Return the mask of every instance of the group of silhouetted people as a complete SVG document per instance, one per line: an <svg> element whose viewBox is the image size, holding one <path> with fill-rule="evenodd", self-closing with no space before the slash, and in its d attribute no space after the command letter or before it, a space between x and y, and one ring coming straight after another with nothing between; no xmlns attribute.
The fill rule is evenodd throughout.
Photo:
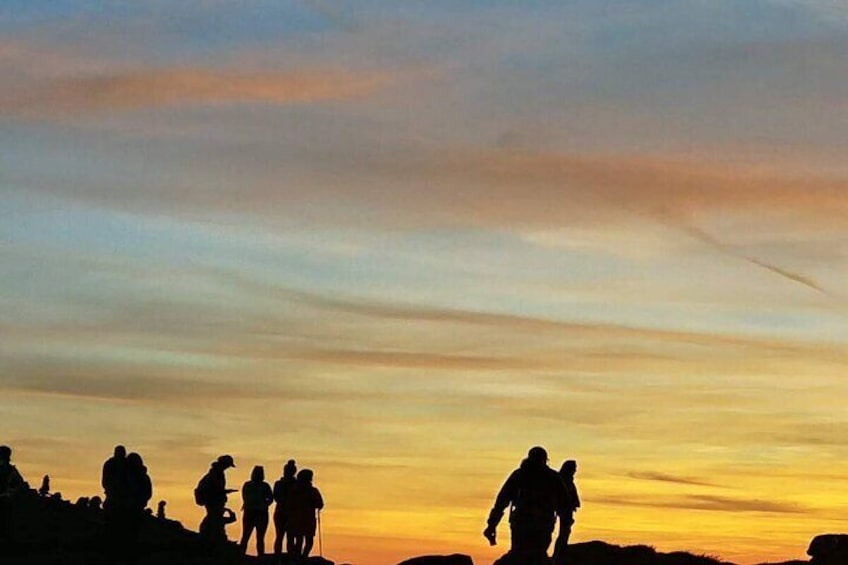
<svg viewBox="0 0 848 565"><path fill-rule="evenodd" d="M273 489L265 480L264 466L254 466L250 480L245 482L241 490L243 505L241 548L245 552L250 539L255 531L257 555L265 554L265 537L269 524L269 508L275 503L273 518L275 529L274 554L280 556L283 552L284 540L287 555L294 557L308 557L313 547L320 513L324 505L320 492L313 484L313 471L307 468L298 472L295 460L289 460L283 468L282 476L275 483ZM209 470L199 482L195 491L196 503L204 507L206 514L200 526L201 537L213 544L226 540L225 526L236 521L236 513L227 507L227 496L237 490L226 488L225 470L236 466L231 455L222 455L212 463Z"/></svg>
<svg viewBox="0 0 848 565"><path fill-rule="evenodd" d="M517 469L512 472L500 490L489 515L484 535L493 546L496 542L496 529L506 510L510 509L511 548L504 560L508 564L525 565L545 565L551 562L547 552L552 540L557 518L561 524L555 546L553 558L554 565L562 565L565 561L566 550L574 521L574 512L581 506L574 479L577 467L574 460L565 460L559 472L548 467L548 455L545 449L537 446L530 449L528 455Z"/></svg>
<svg viewBox="0 0 848 565"><path fill-rule="evenodd" d="M510 513L511 549L500 563L512 565L549 565L551 561L547 554L558 519L560 526L554 549L553 565L563 565L576 510L581 506L574 479L577 468L575 460L566 460L558 472L549 467L546 449L537 446L530 449L527 456L500 489L489 515L484 535L493 546L496 542L496 529L507 509ZM241 486L243 516L240 549L245 552L250 539L255 533L258 556L265 554L265 537L269 524L269 508L274 505L273 522L275 529L274 554L281 557L284 543L287 555L296 559L308 557L313 548L316 531L320 534L320 512L324 505L321 493L313 484L313 472L309 469L298 470L294 460L288 460L273 488L266 481L263 466L255 466L248 481ZM133 561L140 527L152 494L152 482L141 456L119 445L102 468L102 485L105 495L103 506L106 538L105 549L115 562ZM195 489L195 502L205 508L206 513L200 525L200 537L213 548L227 540L225 526L236 521L236 513L227 507L228 495L238 491L227 488L225 471L236 466L232 455L222 455L214 461ZM12 450L6 446L0 446L0 544L9 541L12 502L19 493L31 490L11 461ZM49 477L45 476L38 494L49 495ZM159 504L157 515L164 520L164 501ZM92 503L86 498L86 508Z"/></svg>

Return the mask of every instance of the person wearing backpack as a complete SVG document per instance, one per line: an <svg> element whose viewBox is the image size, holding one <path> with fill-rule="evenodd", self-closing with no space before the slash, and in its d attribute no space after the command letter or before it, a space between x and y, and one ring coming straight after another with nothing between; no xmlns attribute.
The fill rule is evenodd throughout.
<svg viewBox="0 0 848 565"><path fill-rule="evenodd" d="M296 476L297 469L295 460L292 459L287 461L283 469L283 474L281 478L275 482L273 490L274 501L276 502L274 514L275 535L274 548L275 555L279 558L282 552L283 542L284 537L288 536L287 545L287 552L292 553L294 548L292 536L290 532L288 505L288 500L290 493L296 482L295 474Z"/></svg>
<svg viewBox="0 0 848 565"><path fill-rule="evenodd" d="M518 469L512 472L500 490L488 518L484 535L493 546L496 542L496 529L506 509L510 508L511 547L508 554L510 562L526 565L540 565L550 563L547 552L552 540L553 532L557 517L563 515L567 497L566 488L558 473L547 465L548 457L545 449L537 446L530 449L527 456Z"/></svg>
<svg viewBox="0 0 848 565"><path fill-rule="evenodd" d="M195 500L197 504L204 507L206 511L206 515L200 524L199 531L201 538L209 542L215 543L226 541L225 520L225 510L228 494L236 490L226 488L225 470L235 466L232 456L228 455L222 455L212 463L208 472L200 481L195 490Z"/></svg>
<svg viewBox="0 0 848 565"><path fill-rule="evenodd" d="M240 544L242 553L246 553L248 542L255 528L256 534L256 544L257 554L260 558L264 555L265 537L269 520L268 508L273 501L273 495L270 485L265 481L264 466L254 466L250 480L244 483L242 490L243 508L243 516L242 520L243 532Z"/></svg>
<svg viewBox="0 0 848 565"><path fill-rule="evenodd" d="M575 460L565 460L562 465L559 472L566 488L566 499L564 507L564 511L560 517L560 527L558 536L555 543L555 547L553 559L554 565L563 565L565 562L565 557L569 540L574 522L574 512L581 507L579 495L574 480L577 468L577 464Z"/></svg>

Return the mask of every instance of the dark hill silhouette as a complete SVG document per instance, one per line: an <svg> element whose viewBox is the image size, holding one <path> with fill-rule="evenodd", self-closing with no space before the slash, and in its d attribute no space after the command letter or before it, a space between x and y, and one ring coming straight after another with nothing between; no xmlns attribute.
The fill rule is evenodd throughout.
<svg viewBox="0 0 848 565"><path fill-rule="evenodd" d="M7 565L106 565L103 548L104 538L104 513L101 509L69 502L55 496L43 497L31 490L16 498L11 531L15 544L1 548L0 563ZM197 533L186 529L179 522L155 517L152 513L145 515L141 525L138 548L133 556L127 555L126 563L137 565L219 565L273 563L271 557L262 560L252 557L243 557L236 542L229 542L212 550L202 541ZM332 561L317 557L309 559L309 565L333 565Z"/></svg>
<svg viewBox="0 0 848 565"><path fill-rule="evenodd" d="M106 565L102 555L104 511L88 506L77 505L54 497L41 497L33 490L16 499L13 533L17 542L14 547L4 547L0 560L5 565ZM185 529L179 522L157 518L151 514L146 515L141 528L138 555L131 561L137 565L219 565L242 564L257 565L273 562L271 555L262 560L252 557L242 557L235 541L211 553L196 533ZM569 565L733 565L714 558L681 552L661 553L648 546L621 547L597 541L569 545ZM813 561L789 561L769 565L846 565L842 546L848 538L844 536L821 536L811 544L811 554L815 554ZM473 562L469 556L454 555L450 556L425 556L406 560L400 565L469 565ZM332 565L331 561L310 557L309 565Z"/></svg>

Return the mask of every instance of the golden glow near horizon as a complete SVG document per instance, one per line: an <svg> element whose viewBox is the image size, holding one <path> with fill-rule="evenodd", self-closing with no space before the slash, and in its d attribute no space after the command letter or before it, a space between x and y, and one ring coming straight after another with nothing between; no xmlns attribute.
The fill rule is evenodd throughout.
<svg viewBox="0 0 848 565"><path fill-rule="evenodd" d="M62 1L48 8L16 0L0 15L0 419L18 467L35 486L46 473L67 499L99 494L100 467L118 442L143 455L169 514L195 529L201 516L191 491L214 457L230 452L239 466L227 474L236 489L260 463L271 481L290 457L313 470L327 504L323 517L325 554L340 563L383 565L421 554L464 552L487 564L508 547L508 525L500 525L500 546L491 549L481 535L494 494L531 445L545 445L554 464L577 458L582 499L573 538L705 553L744 564L800 558L814 534L843 529L846 506L848 311L848 173L844 161L846 13L828 2L782 0L666 3L644 0L625 9L611 3L464 3L457 5L296 2L212 2L87 9Z"/></svg>

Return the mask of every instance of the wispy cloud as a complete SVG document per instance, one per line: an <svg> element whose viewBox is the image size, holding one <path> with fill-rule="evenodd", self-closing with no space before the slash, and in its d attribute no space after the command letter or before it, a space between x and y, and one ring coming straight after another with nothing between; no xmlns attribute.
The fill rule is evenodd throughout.
<svg viewBox="0 0 848 565"><path fill-rule="evenodd" d="M759 513L788 514L802 514L809 513L810 509L800 504L758 499L749 499L707 495L688 495L679 497L658 497L650 498L620 497L605 496L593 498L593 502L622 506L630 506L672 509L697 510L738 513L754 512Z"/></svg>
<svg viewBox="0 0 848 565"><path fill-rule="evenodd" d="M641 480L663 482L685 485L710 487L721 486L716 483L707 481L703 479L683 476L674 475L658 472L631 472L626 476Z"/></svg>
<svg viewBox="0 0 848 565"><path fill-rule="evenodd" d="M391 84L397 78L386 72L353 72L342 70L312 70L285 72L241 72L237 70L226 70L191 68L166 68L162 69L139 69L91 75L79 75L38 81L25 88L16 88L14 93L5 92L0 95L0 114L28 117L53 116L76 116L90 113L124 111L163 107L194 105L246 104L257 103L279 105L352 99L372 93Z"/></svg>

